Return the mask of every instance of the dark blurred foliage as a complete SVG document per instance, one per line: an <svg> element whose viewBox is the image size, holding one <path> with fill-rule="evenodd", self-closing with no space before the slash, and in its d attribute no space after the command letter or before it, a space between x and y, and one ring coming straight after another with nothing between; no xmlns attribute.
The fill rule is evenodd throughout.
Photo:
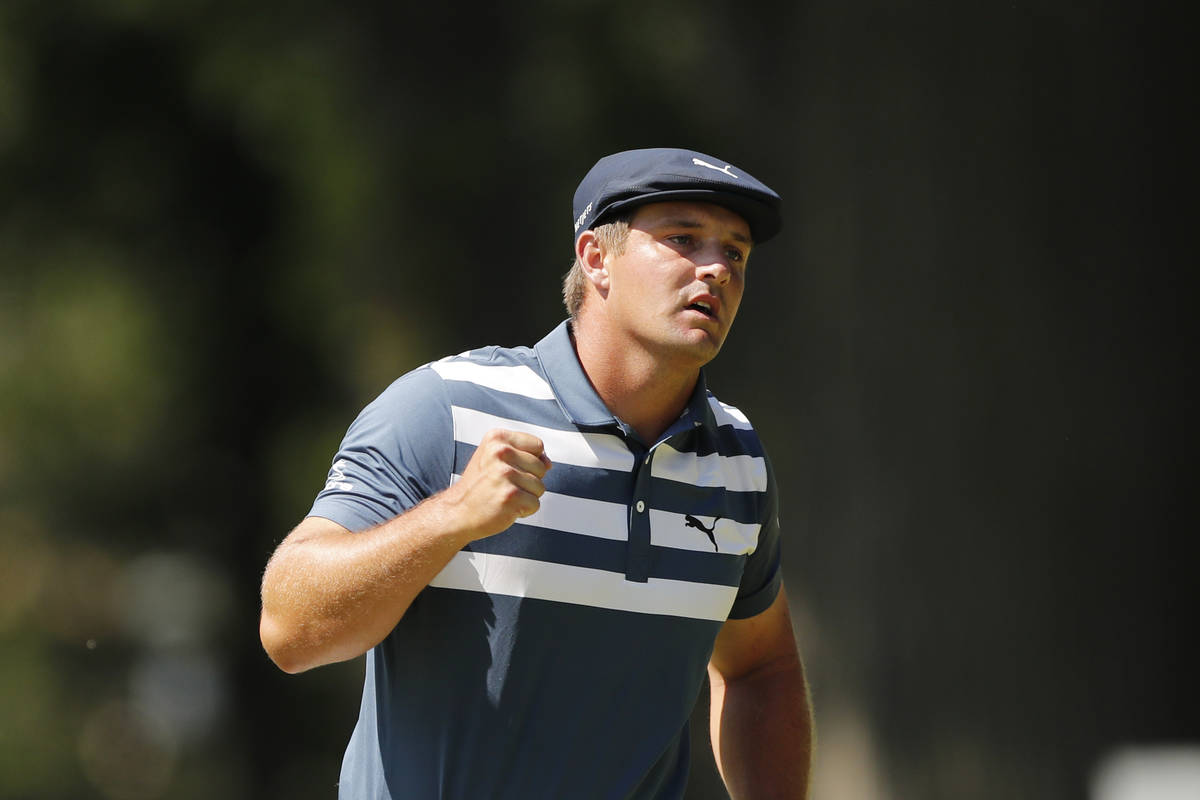
<svg viewBox="0 0 1200 800"><path fill-rule="evenodd" d="M709 375L717 394L749 412L764 433L784 489L787 575L821 732L816 798L1083 798L1098 761L1118 746L1200 741L1195 562L1185 555L1197 527L1190 487L1193 356L1185 277L1194 131L1186 128L1196 56L1182 25L1149 7L1048 4L653 3L528 0L510 5L7 0L0 8L0 667L0 796L16 798L331 798L341 752L356 715L362 660L288 678L270 665L257 644L258 576L275 544L308 508L346 424L389 380L429 359L483 344L531 344L562 317L556 282L570 260L570 193L595 158L625 147L679 145L719 155L765 179L786 199L786 233L754 256L749 293L733 337ZM700 723L692 798L721 797Z"/></svg>

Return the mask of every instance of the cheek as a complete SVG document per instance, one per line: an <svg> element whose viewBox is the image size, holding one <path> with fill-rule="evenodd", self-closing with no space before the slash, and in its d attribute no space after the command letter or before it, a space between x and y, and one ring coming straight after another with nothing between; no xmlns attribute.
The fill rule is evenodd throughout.
<svg viewBox="0 0 1200 800"><path fill-rule="evenodd" d="M730 291L726 299L727 305L731 312L735 313L740 306L744 291L744 284L742 279L737 279L737 286L731 287L732 291Z"/></svg>

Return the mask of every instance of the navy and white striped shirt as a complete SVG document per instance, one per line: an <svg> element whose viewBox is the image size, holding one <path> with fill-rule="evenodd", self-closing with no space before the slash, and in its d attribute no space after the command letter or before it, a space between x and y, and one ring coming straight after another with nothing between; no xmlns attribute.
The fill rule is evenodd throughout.
<svg viewBox="0 0 1200 800"><path fill-rule="evenodd" d="M340 798L680 798L685 790L689 761L687 727L721 623L765 611L779 592L780 552L774 479L766 455L746 416L709 395L702 376L683 415L649 447L606 408L582 372L565 321L533 348L485 348L435 362L401 377L362 412L347 433L325 486L310 513L359 531L388 520L457 480L486 431L499 427L538 435L552 464L538 512L459 551L414 601L392 633L369 653L360 717L343 761Z"/></svg>

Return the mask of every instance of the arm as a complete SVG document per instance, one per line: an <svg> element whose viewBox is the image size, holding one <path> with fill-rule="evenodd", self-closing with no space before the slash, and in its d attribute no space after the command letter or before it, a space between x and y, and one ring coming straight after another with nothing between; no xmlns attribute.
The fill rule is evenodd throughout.
<svg viewBox="0 0 1200 800"><path fill-rule="evenodd" d="M794 638L785 592L782 588L771 606L757 616L741 620L727 620L717 638L708 669L711 689L711 734L717 767L733 798L788 798L799 800L807 799L814 735L810 698L802 664Z"/></svg>
<svg viewBox="0 0 1200 800"><path fill-rule="evenodd" d="M506 530L517 518L535 513L545 489L542 480L550 465L540 440L526 433L494 430L485 435L458 482L388 522L356 534L336 523L319 517L306 518L282 541L268 564L263 578L260 638L269 656L283 670L293 673L360 655L387 637L416 596L466 543Z"/></svg>

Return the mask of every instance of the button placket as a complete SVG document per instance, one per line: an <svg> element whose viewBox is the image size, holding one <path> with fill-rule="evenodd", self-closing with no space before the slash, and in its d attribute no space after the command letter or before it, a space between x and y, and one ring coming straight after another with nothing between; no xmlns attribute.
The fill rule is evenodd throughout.
<svg viewBox="0 0 1200 800"><path fill-rule="evenodd" d="M634 499L629 516L628 547L626 569L626 580L643 583L648 581L651 559L650 503L651 469L654 448L650 448L644 459L639 459L636 468L633 497Z"/></svg>

